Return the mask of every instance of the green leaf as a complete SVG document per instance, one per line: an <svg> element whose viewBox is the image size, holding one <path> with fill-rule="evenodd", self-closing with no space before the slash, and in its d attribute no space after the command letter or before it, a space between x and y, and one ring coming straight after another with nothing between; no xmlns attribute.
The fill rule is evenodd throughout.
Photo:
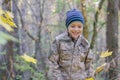
<svg viewBox="0 0 120 80"><path fill-rule="evenodd" d="M5 40L1 35L0 38L0 44L5 45L7 42L6 38Z"/></svg>
<svg viewBox="0 0 120 80"><path fill-rule="evenodd" d="M6 66L1 66L0 68L1 70L5 70L6 68Z"/></svg>
<svg viewBox="0 0 120 80"><path fill-rule="evenodd" d="M96 2L100 0L98 0L93 0L93 2Z"/></svg>
<svg viewBox="0 0 120 80"><path fill-rule="evenodd" d="M0 52L0 56L3 55L7 54L6 53L6 51L2 51L4 52Z"/></svg>
<svg viewBox="0 0 120 80"><path fill-rule="evenodd" d="M54 10L58 13L60 13L62 9L64 6L65 2L62 1L64 0L56 0L56 10Z"/></svg>
<svg viewBox="0 0 120 80"><path fill-rule="evenodd" d="M19 40L14 37L6 33L0 31L0 36L9 41L11 40L15 42L19 42L17 41Z"/></svg>

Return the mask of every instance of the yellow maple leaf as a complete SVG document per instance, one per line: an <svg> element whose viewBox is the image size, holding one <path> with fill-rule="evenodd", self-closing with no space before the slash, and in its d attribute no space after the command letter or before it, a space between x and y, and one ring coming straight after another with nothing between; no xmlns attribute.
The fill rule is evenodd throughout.
<svg viewBox="0 0 120 80"><path fill-rule="evenodd" d="M91 78L87 78L84 80L94 80L94 78L90 77Z"/></svg>
<svg viewBox="0 0 120 80"><path fill-rule="evenodd" d="M2 25L2 27L4 27L6 30L10 32L13 32L14 30L13 28L16 28L17 27L16 24L14 23L13 18L14 17L13 14L10 12L9 11L4 11L0 8L0 25ZM14 27L12 28L12 27Z"/></svg>
<svg viewBox="0 0 120 80"><path fill-rule="evenodd" d="M7 31L12 32L15 30L9 26L9 25L2 22L0 17L0 26L1 24L3 28L4 27Z"/></svg>
<svg viewBox="0 0 120 80"><path fill-rule="evenodd" d="M96 67L95 74L101 72L103 70L107 63L104 63L104 64L97 68Z"/></svg>
<svg viewBox="0 0 120 80"><path fill-rule="evenodd" d="M25 61L34 63L35 65L37 62L37 60L32 57L29 56L25 54L21 56Z"/></svg>
<svg viewBox="0 0 120 80"><path fill-rule="evenodd" d="M101 53L100 57L103 58L108 57L108 56L112 55L112 51L108 52L108 50L106 51Z"/></svg>
<svg viewBox="0 0 120 80"><path fill-rule="evenodd" d="M14 16L13 15L11 12L6 11L4 15L5 15L6 21L6 23L10 25L11 27L15 27L16 28L17 27L13 20Z"/></svg>
<svg viewBox="0 0 120 80"><path fill-rule="evenodd" d="M4 13L4 12L0 7L0 15Z"/></svg>

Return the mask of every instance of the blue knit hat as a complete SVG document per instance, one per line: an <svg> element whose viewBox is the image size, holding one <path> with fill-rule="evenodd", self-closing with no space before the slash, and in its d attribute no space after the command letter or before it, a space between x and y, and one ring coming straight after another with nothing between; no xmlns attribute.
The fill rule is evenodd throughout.
<svg viewBox="0 0 120 80"><path fill-rule="evenodd" d="M80 21L83 25L84 23L84 18L80 10L74 9L70 10L66 13L66 20L65 24L68 29L69 24L74 21Z"/></svg>

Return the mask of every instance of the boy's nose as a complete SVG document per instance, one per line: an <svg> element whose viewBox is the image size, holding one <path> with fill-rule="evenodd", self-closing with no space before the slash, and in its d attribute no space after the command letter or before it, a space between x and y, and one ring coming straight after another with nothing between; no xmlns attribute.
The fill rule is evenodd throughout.
<svg viewBox="0 0 120 80"><path fill-rule="evenodd" d="M77 25L74 29L74 30L78 30L78 29Z"/></svg>

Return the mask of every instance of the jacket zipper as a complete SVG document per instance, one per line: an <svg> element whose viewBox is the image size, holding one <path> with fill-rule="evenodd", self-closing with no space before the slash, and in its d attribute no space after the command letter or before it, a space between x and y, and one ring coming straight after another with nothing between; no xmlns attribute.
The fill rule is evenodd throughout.
<svg viewBox="0 0 120 80"><path fill-rule="evenodd" d="M71 63L70 74L70 80L72 80L71 73L72 69L73 57L74 52L75 48L75 42L74 45L72 53L72 58Z"/></svg>

